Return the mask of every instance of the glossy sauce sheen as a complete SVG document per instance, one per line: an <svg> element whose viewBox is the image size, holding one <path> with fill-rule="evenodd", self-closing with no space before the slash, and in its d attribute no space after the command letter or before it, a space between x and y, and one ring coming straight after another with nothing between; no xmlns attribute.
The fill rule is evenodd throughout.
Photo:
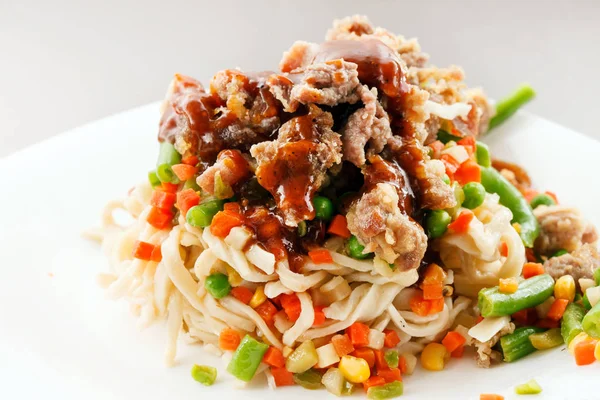
<svg viewBox="0 0 600 400"><path fill-rule="evenodd" d="M378 183L388 183L395 187L399 195L399 208L410 216L413 211L413 205L414 195L408 182L408 178L403 170L397 165L395 161L387 161L378 156L371 156L368 165L364 168L363 173L365 178L365 182L362 191L367 192L375 188Z"/></svg>

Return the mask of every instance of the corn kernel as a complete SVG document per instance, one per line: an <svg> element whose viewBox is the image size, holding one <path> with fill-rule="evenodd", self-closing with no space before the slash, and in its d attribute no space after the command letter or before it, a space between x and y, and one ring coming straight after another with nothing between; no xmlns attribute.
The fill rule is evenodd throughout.
<svg viewBox="0 0 600 400"><path fill-rule="evenodd" d="M507 279L500 278L499 281L499 290L501 293L505 293L509 294L514 293L518 290L518 286L519 284L517 278L511 277L513 278L505 278Z"/></svg>
<svg viewBox="0 0 600 400"><path fill-rule="evenodd" d="M293 351L292 347L284 346L282 352L284 357L287 358Z"/></svg>
<svg viewBox="0 0 600 400"><path fill-rule="evenodd" d="M447 350L446 347L439 343L429 343L424 349L421 355L421 363L424 368L431 371L440 371L444 369L445 363L450 357L450 355Z"/></svg>
<svg viewBox="0 0 600 400"><path fill-rule="evenodd" d="M249 305L253 308L255 308L259 306L267 300L266 296L264 292L264 288L260 285L256 290L250 301Z"/></svg>
<svg viewBox="0 0 600 400"><path fill-rule="evenodd" d="M565 275L556 280L554 290L554 294L555 298L568 300L569 302L573 302L575 297L576 287L574 278L570 275Z"/></svg>
<svg viewBox="0 0 600 400"><path fill-rule="evenodd" d="M350 356L343 356L339 364L339 369L347 380L352 383L362 383L368 380L370 376L370 369L367 361L363 359Z"/></svg>
<svg viewBox="0 0 600 400"><path fill-rule="evenodd" d="M598 341L596 345L594 354L596 359L596 360L600 361L600 341Z"/></svg>
<svg viewBox="0 0 600 400"><path fill-rule="evenodd" d="M570 354L574 355L575 348L577 344L583 341L590 339L590 338L585 332L581 332L571 340L571 341L568 345L568 350Z"/></svg>
<svg viewBox="0 0 600 400"><path fill-rule="evenodd" d="M228 277L228 280L231 286L234 287L240 286L242 284L243 280L242 278L236 270L228 264L226 264L226 269Z"/></svg>

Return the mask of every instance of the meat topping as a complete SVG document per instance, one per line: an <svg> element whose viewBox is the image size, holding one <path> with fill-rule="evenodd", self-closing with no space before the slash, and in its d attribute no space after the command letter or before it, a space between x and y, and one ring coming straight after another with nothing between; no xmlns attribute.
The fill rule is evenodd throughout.
<svg viewBox="0 0 600 400"><path fill-rule="evenodd" d="M540 225L540 234L536 240L534 248L539 254L548 255L562 249L573 252L586 243L594 243L597 239L597 233L594 227L583 218L578 210L574 208L559 205L551 206L538 206L533 212Z"/></svg>
<svg viewBox="0 0 600 400"><path fill-rule="evenodd" d="M585 244L571 253L560 256L549 258L544 264L545 271L556 279L564 275L571 275L577 283L580 278L593 278L595 270L600 267L600 255L595 244Z"/></svg>

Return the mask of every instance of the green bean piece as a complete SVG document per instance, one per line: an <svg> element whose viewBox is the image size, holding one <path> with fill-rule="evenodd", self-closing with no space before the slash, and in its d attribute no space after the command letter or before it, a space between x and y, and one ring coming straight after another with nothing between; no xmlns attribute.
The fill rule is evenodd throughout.
<svg viewBox="0 0 600 400"><path fill-rule="evenodd" d="M561 345L565 342L561 334L561 329L557 328L554 328L544 332L532 334L529 338L533 346L538 350L543 350L553 348Z"/></svg>
<svg viewBox="0 0 600 400"><path fill-rule="evenodd" d="M187 180L186 180L184 184L184 189L191 189L195 191L200 191L201 189L197 183L195 178L191 178Z"/></svg>
<svg viewBox="0 0 600 400"><path fill-rule="evenodd" d="M529 338L532 334L543 332L544 328L532 327L523 327L515 329L513 333L501 337L500 343L504 356L504 362L513 362L526 356L536 351L536 349L532 344Z"/></svg>
<svg viewBox="0 0 600 400"><path fill-rule="evenodd" d="M449 224L451 223L452 219L447 211L441 210L431 210L427 215L425 223L427 232L429 237L433 239L440 237L445 233Z"/></svg>
<svg viewBox="0 0 600 400"><path fill-rule="evenodd" d="M152 187L156 187L162 184L156 173L156 171L149 171L148 174L148 179Z"/></svg>
<svg viewBox="0 0 600 400"><path fill-rule="evenodd" d="M315 196L313 199L313 205L315 210L315 214L316 218L321 220L328 221L333 217L334 209L332 201L326 197L320 196Z"/></svg>
<svg viewBox="0 0 600 400"><path fill-rule="evenodd" d="M541 205L552 206L556 204L554 200L551 196L542 193L537 195L531 200L530 205L532 209L534 209Z"/></svg>
<svg viewBox="0 0 600 400"><path fill-rule="evenodd" d="M269 347L266 343L259 342L250 336L246 335L234 353L232 358L227 368L228 372L238 379L247 382L251 381L255 374L265 354Z"/></svg>
<svg viewBox="0 0 600 400"><path fill-rule="evenodd" d="M490 155L489 148L486 144L483 143L478 141L477 143L476 141L476 152L475 154L477 163L483 167L491 167L491 159Z"/></svg>
<svg viewBox="0 0 600 400"><path fill-rule="evenodd" d="M476 182L469 182L463 186L463 190L465 198L462 204L463 207L470 209L474 209L482 205L485 199L486 192L484 187L480 183Z"/></svg>
<svg viewBox="0 0 600 400"><path fill-rule="evenodd" d="M600 286L600 268L597 268L594 272L594 277L597 286Z"/></svg>
<svg viewBox="0 0 600 400"><path fill-rule="evenodd" d="M582 321L582 326L584 331L590 336L597 339L600 339L600 302L597 302L585 316Z"/></svg>
<svg viewBox="0 0 600 400"><path fill-rule="evenodd" d="M319 389L323 386L321 382L322 380L322 375L313 369L310 369L302 373L298 373L293 375L293 379L295 383L307 389L311 390L315 390Z"/></svg>
<svg viewBox="0 0 600 400"><path fill-rule="evenodd" d="M512 223L519 223L520 229L520 236L525 246L531 248L539 234L540 230L538 222L531 208L521 193L497 171L492 168L485 168L481 167L481 182L487 192L499 194L501 204L510 209L513 215Z"/></svg>
<svg viewBox="0 0 600 400"><path fill-rule="evenodd" d="M181 162L181 156L170 142L165 141L160 144L159 157L158 155L156 173L161 182L179 183L179 179L175 176L170 166L177 164Z"/></svg>
<svg viewBox="0 0 600 400"><path fill-rule="evenodd" d="M403 383L399 381L388 383L380 386L370 387L367 392L367 398L374 400L382 400L395 398L401 396L403 393Z"/></svg>
<svg viewBox="0 0 600 400"><path fill-rule="evenodd" d="M586 311L590 310L592 308L591 304L587 295L585 292L582 298L582 304Z"/></svg>
<svg viewBox="0 0 600 400"><path fill-rule="evenodd" d="M446 131L439 129L437 133L437 139L441 141L444 145L452 141L457 142L462 139L461 137L453 135Z"/></svg>
<svg viewBox="0 0 600 400"><path fill-rule="evenodd" d="M204 228L210 226L212 220L216 213L223 210L223 206L224 202L219 200L213 200L190 208L186 215L186 222L195 227L200 227Z"/></svg>
<svg viewBox="0 0 600 400"><path fill-rule="evenodd" d="M562 256L563 255L568 254L568 251L564 249L561 249L557 251L551 256L551 258L556 257Z"/></svg>
<svg viewBox="0 0 600 400"><path fill-rule="evenodd" d="M540 385L533 379L532 379L526 383L522 384L519 385L515 387L515 393L519 395L523 395L538 394L542 392L542 389Z"/></svg>
<svg viewBox="0 0 600 400"><path fill-rule="evenodd" d="M384 354L384 358L387 364L390 368L397 368L399 364L399 355L397 351L393 350L389 350Z"/></svg>
<svg viewBox="0 0 600 400"><path fill-rule="evenodd" d="M366 259L372 257L374 253L363 253L365 248L358 240L353 234L348 240L347 245L348 254L353 258L358 259Z"/></svg>
<svg viewBox="0 0 600 400"><path fill-rule="evenodd" d="M569 345L570 341L583 331L582 321L584 317L586 312L583 306L574 303L570 303L567 307L563 315L561 323L561 334L565 343Z"/></svg>
<svg viewBox="0 0 600 400"><path fill-rule="evenodd" d="M191 375L193 379L202 384L206 386L210 386L214 384L217 376L217 372L216 368L208 366L203 366L194 364L191 370Z"/></svg>
<svg viewBox="0 0 600 400"><path fill-rule="evenodd" d="M546 274L535 276L521 282L516 292L512 293L503 293L499 291L499 286L481 289L478 295L478 304L482 317L495 317L511 315L521 310L539 305L549 298L553 294L554 286L554 280L550 275Z"/></svg>
<svg viewBox="0 0 600 400"><path fill-rule="evenodd" d="M204 282L204 286L208 293L216 299L220 299L228 295L231 290L231 286L228 280L227 275L220 273L215 273L208 276Z"/></svg>
<svg viewBox="0 0 600 400"><path fill-rule="evenodd" d="M490 120L489 129L490 130L498 126L504 122L515 113L520 108L535 97L535 91L531 86L524 84L519 87L513 94L499 102L496 106L496 115Z"/></svg>

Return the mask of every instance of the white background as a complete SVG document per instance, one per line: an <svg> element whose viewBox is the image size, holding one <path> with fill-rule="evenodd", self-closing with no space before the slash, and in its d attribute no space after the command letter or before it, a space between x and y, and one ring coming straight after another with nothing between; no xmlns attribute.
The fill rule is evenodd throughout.
<svg viewBox="0 0 600 400"><path fill-rule="evenodd" d="M275 69L282 53L297 39L321 41L333 18L358 13L368 14L373 22L408 37L417 36L435 64L443 66L453 63L465 67L469 84L483 86L490 96L497 98L509 92L522 81L529 81L538 91L539 97L529 110L600 139L598 124L600 81L600 0L555 0L357 1L297 0L293 2L260 1L126 0L81 1L57 0L0 0L0 157L70 128L162 97L173 73L180 72L200 78L206 83L218 69L238 66L246 70ZM148 132L150 138L157 132Z"/></svg>

